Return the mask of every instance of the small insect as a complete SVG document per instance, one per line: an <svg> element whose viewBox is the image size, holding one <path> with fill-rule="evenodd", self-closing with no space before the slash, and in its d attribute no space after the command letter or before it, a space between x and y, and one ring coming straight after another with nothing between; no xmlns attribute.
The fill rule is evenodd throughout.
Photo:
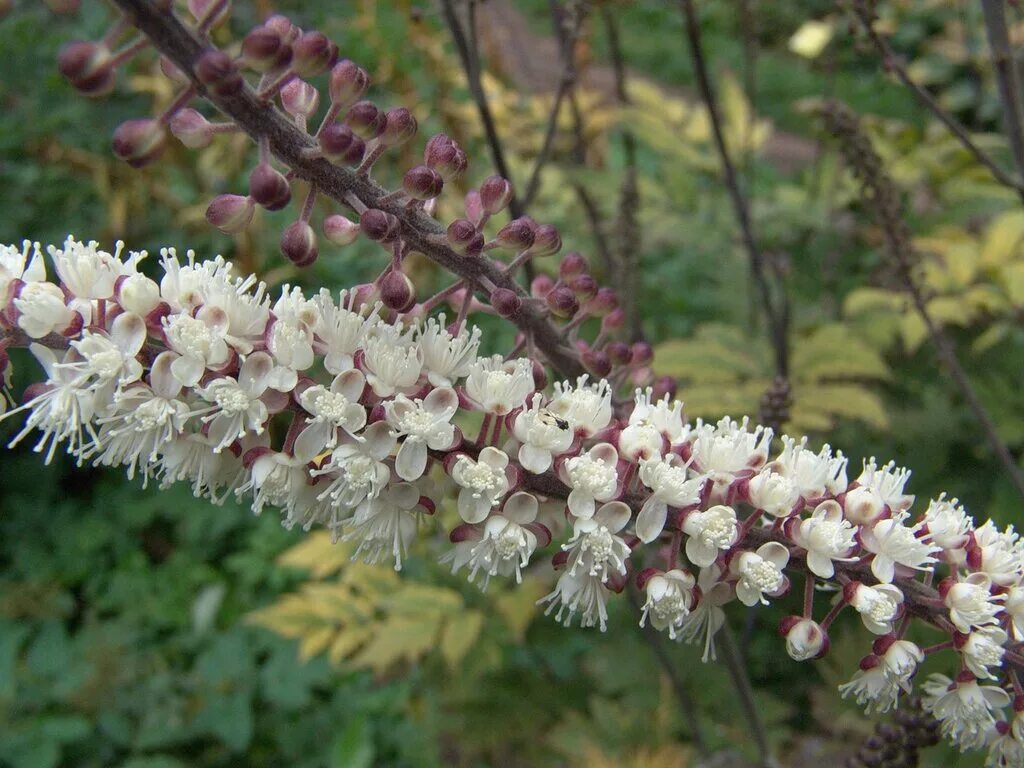
<svg viewBox="0 0 1024 768"><path fill-rule="evenodd" d="M538 412L538 417L541 422L549 426L554 426L563 431L569 429L569 422L547 409L543 409Z"/></svg>

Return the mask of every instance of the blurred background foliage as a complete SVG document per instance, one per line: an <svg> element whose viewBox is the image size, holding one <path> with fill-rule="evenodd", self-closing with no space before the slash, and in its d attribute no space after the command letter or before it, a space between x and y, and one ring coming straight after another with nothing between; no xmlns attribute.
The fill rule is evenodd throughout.
<svg viewBox="0 0 1024 768"><path fill-rule="evenodd" d="M670 768L699 765L692 711L709 747L751 757L749 730L723 667L696 663L700 652L673 644L674 673L659 665L629 600L614 601L610 633L566 630L536 615L534 601L551 587L550 569L538 564L518 589L494 581L485 595L436 563L444 526L423 537L402 575L352 563L323 535L284 531L273 518L194 501L185 489L145 491L112 474L59 464L45 469L24 449L0 455L0 765L12 768L238 766L636 766ZM999 185L893 80L833 2L704 1L700 11L730 147L737 159L762 247L785 282L793 313L792 429L840 445L853 457L876 455L914 467L913 489L924 497L947 489L978 515L1019 521L1021 505L938 363L920 321L884 263L881 236L815 116L815 105L836 96L855 107L904 196L930 312L951 334L986 406L1016 457L1024 450L1024 217L1017 197ZM642 334L659 345L657 370L677 376L690 418L753 415L772 376L771 356L715 155L706 111L696 100L679 16L669 3L606 1L586 22L579 42L581 143L564 109L533 212L561 228L567 249L580 249L614 282L619 252L634 256L631 295ZM202 214L212 194L242 189L253 156L244 138L224 135L199 156L176 145L153 167L134 172L111 157L108 137L119 121L166 105L172 93L149 63L132 68L113 97L94 103L73 93L55 72L55 52L68 39L99 37L110 18L104 4L87 0L74 16L55 15L44 3L16 0L0 22L0 238L57 242L69 233L155 250L163 244L224 255L270 282L339 288L374 277L381 259L366 243L327 253L301 275L277 255L276 241L289 213L262 214L247 234L230 239L207 226ZM235 3L235 34L276 10L324 31L374 76L373 99L414 109L424 136L443 129L471 149L470 182L491 173L477 115L438 10L428 1L255 0ZM849 622L836 629L828 662L809 668L790 662L773 632L786 601L735 625L772 743L788 766L833 759L872 729L855 708L836 699L834 686L853 671L866 638ZM1006 166L1009 162L978 4L953 0L882 0L879 25L912 74ZM520 189L540 149L560 71L546 0L487 0L479 10L487 92ZM636 146L638 225L622 238L622 185L628 134ZM616 98L601 11L615 17L628 70L626 104ZM392 185L417 152L410 145L376 172ZM936 747L927 765L978 765ZM1011 39L1024 46L1020 10L1011 7ZM421 286L442 280L423 262L413 275ZM460 195L449 193L439 215L454 216Z"/></svg>

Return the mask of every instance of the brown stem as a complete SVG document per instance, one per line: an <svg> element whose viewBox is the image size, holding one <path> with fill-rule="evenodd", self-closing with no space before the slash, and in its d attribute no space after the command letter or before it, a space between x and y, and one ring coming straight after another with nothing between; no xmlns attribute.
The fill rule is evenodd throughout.
<svg viewBox="0 0 1024 768"><path fill-rule="evenodd" d="M355 199L368 207L379 207L395 215L401 223L401 235L411 249L422 253L442 267L478 286L483 279L526 297L525 291L493 261L482 257L464 258L442 243L446 230L421 210L409 209L397 202L377 204L388 193L371 179L359 177L350 169L330 163L327 159L309 157L304 153L317 145L311 137L298 129L290 119L270 104L261 102L251 88L246 86L235 96L221 96L209 93L194 76L196 61L209 46L199 39L171 13L160 11L155 4L141 0L114 0L135 26L149 38L157 48L192 78L200 93L256 140L265 137L272 154L298 177L315 184L321 194L351 207L350 200ZM562 342L559 331L536 307L525 303L523 309L514 322L523 332L532 336L536 347L561 375L572 378L585 372L577 352Z"/></svg>
<svg viewBox="0 0 1024 768"><path fill-rule="evenodd" d="M1019 177L1024 177L1024 111L1021 104L1021 80L1013 50L1010 42L1003 0L981 0L988 40L1002 106L1004 126L1017 167Z"/></svg>

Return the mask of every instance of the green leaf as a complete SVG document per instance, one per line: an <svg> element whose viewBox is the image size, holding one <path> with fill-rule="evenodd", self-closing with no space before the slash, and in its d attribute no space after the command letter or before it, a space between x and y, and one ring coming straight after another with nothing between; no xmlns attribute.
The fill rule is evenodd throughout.
<svg viewBox="0 0 1024 768"><path fill-rule="evenodd" d="M356 717L348 721L343 729L334 740L331 750L331 768L369 768L373 766L376 753L371 730L368 721L365 717Z"/></svg>

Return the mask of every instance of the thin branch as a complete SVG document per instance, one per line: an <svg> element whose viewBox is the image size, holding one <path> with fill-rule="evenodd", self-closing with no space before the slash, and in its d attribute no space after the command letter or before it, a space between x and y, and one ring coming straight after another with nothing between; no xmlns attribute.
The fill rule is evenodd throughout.
<svg viewBox="0 0 1024 768"><path fill-rule="evenodd" d="M998 182L1016 191L1024 201L1024 183L1001 168L991 156L975 143L967 128L941 107L928 91L913 80L885 38L873 28L874 14L866 0L855 0L852 7L855 17L882 58L884 67L894 74L901 83L910 90L919 102L934 115L974 158L980 164L987 169Z"/></svg>
<svg viewBox="0 0 1024 768"><path fill-rule="evenodd" d="M160 11L158 5L144 0L113 0L134 25L150 39L156 48L192 78L198 92L257 141L265 138L272 154L293 171L295 176L315 184L320 193L350 208L354 208L352 200L365 206L379 208L395 215L401 224L401 236L412 249L422 253L445 269L477 286L488 281L496 286L512 290L525 297L525 292L499 264L485 257L467 258L459 255L445 243L445 228L421 210L407 208L399 202L387 199L387 192L370 178L357 176L354 171L314 156L315 140L297 128L291 120L272 105L260 101L248 84L235 96L221 96L208 92L193 74L200 55L212 48L182 24L173 13ZM563 341L560 329L550 322L540 308L525 301L515 323L525 334L532 336L535 346L561 375L571 377L581 375L585 370L576 351Z"/></svg>
<svg viewBox="0 0 1024 768"><path fill-rule="evenodd" d="M1004 126L1017 167L1018 175L1024 178L1024 111L1021 104L1021 80L1009 38L1003 0L981 0L989 46L1003 109Z"/></svg>
<svg viewBox="0 0 1024 768"><path fill-rule="evenodd" d="M725 621L717 634L718 646L721 650L722 660L731 678L738 695L759 754L760 764L765 768L776 768L777 762L772 755L765 726L753 694L753 689L746 668L745 662L741 655L729 623Z"/></svg>
<svg viewBox="0 0 1024 768"><path fill-rule="evenodd" d="M768 321L770 337L774 348L776 373L780 376L788 378L789 355L788 344L788 311L776 306L766 272L766 261L755 239L748 203L741 189L736 169L726 145L720 117L704 56L699 21L696 10L694 0L680 0L679 4L685 20L686 35L699 90L710 119L715 146L723 167L725 182L740 229L744 246L750 261L751 269Z"/></svg>

